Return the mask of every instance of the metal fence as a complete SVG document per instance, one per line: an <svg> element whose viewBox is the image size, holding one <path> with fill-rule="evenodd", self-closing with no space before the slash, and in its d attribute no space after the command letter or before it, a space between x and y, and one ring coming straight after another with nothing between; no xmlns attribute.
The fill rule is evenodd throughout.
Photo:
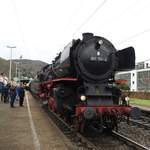
<svg viewBox="0 0 150 150"><path fill-rule="evenodd" d="M137 90L140 91L150 91L150 71L149 70L145 71L137 72Z"/></svg>
<svg viewBox="0 0 150 150"><path fill-rule="evenodd" d="M115 79L120 79L127 80L127 83L130 88L131 86L131 73L126 73L124 74L116 74Z"/></svg>

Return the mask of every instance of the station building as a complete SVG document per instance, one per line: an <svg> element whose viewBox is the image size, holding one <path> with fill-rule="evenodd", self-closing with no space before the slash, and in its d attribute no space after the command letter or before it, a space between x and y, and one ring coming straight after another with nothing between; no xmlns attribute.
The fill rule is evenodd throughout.
<svg viewBox="0 0 150 150"><path fill-rule="evenodd" d="M115 79L122 79L127 80L127 83L130 88L130 91L150 91L150 60L145 60L147 61L139 62L137 63L135 69L133 70L128 71L124 72L118 72L115 77Z"/></svg>

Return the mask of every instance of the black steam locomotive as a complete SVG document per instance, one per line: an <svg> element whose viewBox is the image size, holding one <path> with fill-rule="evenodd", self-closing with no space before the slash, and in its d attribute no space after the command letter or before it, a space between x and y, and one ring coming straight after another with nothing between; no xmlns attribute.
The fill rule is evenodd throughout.
<svg viewBox="0 0 150 150"><path fill-rule="evenodd" d="M133 47L129 47L122 50L117 51L115 47L106 39L102 37L95 36L91 33L83 33L83 39L74 40L67 45L64 49L55 59L52 63L44 67L37 75L36 79L31 82L30 85L31 92L39 96L42 100L47 102L49 108L53 111L60 114L68 123L74 125L80 132L84 132L89 127L100 132L102 131L104 127L108 129L117 129L117 125L120 119L125 116L129 117L133 110L130 106L120 103L121 91L115 85L115 72L133 69L135 66L135 52Z"/></svg>

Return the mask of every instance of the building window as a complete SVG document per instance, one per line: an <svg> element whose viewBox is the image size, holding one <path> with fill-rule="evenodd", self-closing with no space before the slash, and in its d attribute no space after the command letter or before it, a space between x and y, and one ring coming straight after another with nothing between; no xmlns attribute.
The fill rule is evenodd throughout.
<svg viewBox="0 0 150 150"><path fill-rule="evenodd" d="M149 64L147 62L146 64L146 68L149 68Z"/></svg>
<svg viewBox="0 0 150 150"><path fill-rule="evenodd" d="M135 75L133 72L132 76L134 77Z"/></svg>
<svg viewBox="0 0 150 150"><path fill-rule="evenodd" d="M134 81L132 81L133 86L134 85Z"/></svg>

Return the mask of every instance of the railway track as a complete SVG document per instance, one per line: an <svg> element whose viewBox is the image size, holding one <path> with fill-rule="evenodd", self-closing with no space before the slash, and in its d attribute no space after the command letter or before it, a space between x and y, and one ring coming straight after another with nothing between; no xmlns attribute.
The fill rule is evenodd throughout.
<svg viewBox="0 0 150 150"><path fill-rule="evenodd" d="M129 124L133 126L137 126L143 128L147 130L150 130L150 112L146 111L143 111L143 109L141 115L140 119L137 120L133 119L128 119L130 120L126 119L125 118L124 123L128 122Z"/></svg>
<svg viewBox="0 0 150 150"><path fill-rule="evenodd" d="M137 126L143 128L147 130L150 130L150 112L146 111L143 111L142 109L142 114L140 118L141 119L136 120L132 119L129 119L129 124L135 126Z"/></svg>
<svg viewBox="0 0 150 150"><path fill-rule="evenodd" d="M127 141L129 139L131 139L132 144L134 140L134 143L137 143L137 146L135 144L135 147L137 147L140 149L145 149L150 150L150 135L149 137L150 133L150 126L144 122L145 123L138 121L132 120L131 119L129 124L125 123L127 122L122 122L119 126L119 134L124 135L122 136L127 137Z"/></svg>
<svg viewBox="0 0 150 150"><path fill-rule="evenodd" d="M144 121L140 119L141 120L134 120L130 119L130 124L135 125L135 126L138 125L140 127L144 128L148 130L150 129L150 119L145 121L144 119Z"/></svg>
<svg viewBox="0 0 150 150"><path fill-rule="evenodd" d="M115 150L116 148L119 150L127 150L132 148L140 150L148 150L150 149L129 138L121 134L114 131L111 133L97 137L85 137L79 133L77 132L64 121L61 117L47 108L45 106L44 109L48 115L54 122L73 144L75 148L75 150L106 150L113 149Z"/></svg>
<svg viewBox="0 0 150 150"><path fill-rule="evenodd" d="M64 120L59 117L60 116L48 109L49 108L44 107L44 109L48 115L54 122L65 135L66 136L70 139L74 146L76 150L101 150L99 149L91 142L79 133L77 132L67 124Z"/></svg>
<svg viewBox="0 0 150 150"><path fill-rule="evenodd" d="M150 148L147 147L142 145L143 144L140 144L137 142L119 133L114 131L112 131L112 135L122 140L128 144L130 146L128 147L133 146L135 146L133 147L139 150L150 150Z"/></svg>
<svg viewBox="0 0 150 150"><path fill-rule="evenodd" d="M145 110L141 110L142 116L149 117L150 117L150 111Z"/></svg>

